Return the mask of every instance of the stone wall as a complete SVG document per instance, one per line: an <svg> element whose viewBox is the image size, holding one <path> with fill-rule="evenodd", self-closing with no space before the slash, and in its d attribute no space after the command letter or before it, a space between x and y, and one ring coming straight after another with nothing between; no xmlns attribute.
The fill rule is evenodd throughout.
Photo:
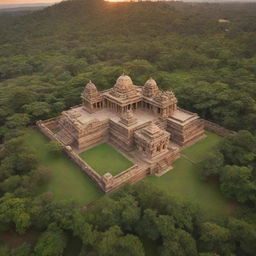
<svg viewBox="0 0 256 256"><path fill-rule="evenodd" d="M213 122L206 120L202 119L204 123L205 130L207 130L215 133L220 136L224 136L223 137L228 135L233 134L236 132L231 130L230 130L223 127Z"/></svg>
<svg viewBox="0 0 256 256"><path fill-rule="evenodd" d="M64 145L61 140L58 139L55 135L48 127L54 127L54 123L58 119L52 119L42 122L41 120L36 123L40 131L47 137L52 140L58 141L62 146L64 151L81 169L85 173L89 176L104 193L108 193L120 187L124 184L136 182L144 178L147 174L147 170L139 167L136 164L115 176L108 173L103 176L101 176L92 168L81 158L80 158L78 154L73 151L72 147Z"/></svg>
<svg viewBox="0 0 256 256"><path fill-rule="evenodd" d="M129 184L135 183L144 178L148 173L146 168L141 168L137 165L136 164L131 167L120 173L115 176L110 177L108 184L106 184L105 191L106 189L106 193L111 192L117 189L123 185L126 184L131 183Z"/></svg>
<svg viewBox="0 0 256 256"><path fill-rule="evenodd" d="M94 170L88 165L87 165L85 161L79 157L79 155L74 152L70 146L66 146L55 136L51 130L46 127L48 126L47 124L45 125L42 121L38 121L36 124L40 131L46 136L52 140L55 140L59 142L62 146L64 151L89 177L105 192L104 189L105 187L101 176Z"/></svg>
<svg viewBox="0 0 256 256"><path fill-rule="evenodd" d="M109 129L109 121L107 120L99 122L101 121L90 123L92 124L87 126L83 132L82 136L77 139L77 146L79 150L88 148L94 146L92 145L96 145L102 141L106 141L108 139Z"/></svg>
<svg viewBox="0 0 256 256"><path fill-rule="evenodd" d="M202 122L203 120L205 130L207 130L215 133L220 136L224 136L223 137L228 135L236 133L235 132L235 131L227 129L215 123L201 118ZM185 113L192 114L196 114L189 111L183 109L181 108L177 108L185 112Z"/></svg>

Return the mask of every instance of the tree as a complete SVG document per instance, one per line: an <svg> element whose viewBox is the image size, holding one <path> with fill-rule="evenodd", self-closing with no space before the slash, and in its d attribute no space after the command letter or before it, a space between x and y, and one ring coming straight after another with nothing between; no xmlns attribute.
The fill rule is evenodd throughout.
<svg viewBox="0 0 256 256"><path fill-rule="evenodd" d="M54 154L58 154L62 152L62 146L59 142L55 141L52 141L48 143L48 147L47 145L49 151Z"/></svg>
<svg viewBox="0 0 256 256"><path fill-rule="evenodd" d="M34 103L27 104L23 106L24 111L28 114L31 115L33 120L44 119L46 119L51 111L50 106L47 102L32 102Z"/></svg>
<svg viewBox="0 0 256 256"><path fill-rule="evenodd" d="M28 104L34 101L36 95L27 88L15 88L10 94L8 100L9 103L14 110L18 112L21 112L22 107L26 104Z"/></svg>
<svg viewBox="0 0 256 256"><path fill-rule="evenodd" d="M19 247L12 250L11 255L12 256L29 256L31 252L31 245L30 245L26 243L23 244Z"/></svg>
<svg viewBox="0 0 256 256"><path fill-rule="evenodd" d="M6 192L12 192L20 185L21 181L21 177L18 175L14 175L12 176L11 176L3 181L0 185L1 191Z"/></svg>
<svg viewBox="0 0 256 256"><path fill-rule="evenodd" d="M140 208L138 205L138 203L135 198L131 195L129 195L122 197L118 202L118 213L117 213L120 217L119 225L123 228L124 231L132 231L136 225L140 218Z"/></svg>
<svg viewBox="0 0 256 256"><path fill-rule="evenodd" d="M221 186L221 191L229 198L238 200L240 202L247 202L249 201L256 202L256 185L255 181L252 180L253 178L252 168L248 167L243 167L232 165L234 166L225 166L225 167L220 178Z"/></svg>
<svg viewBox="0 0 256 256"><path fill-rule="evenodd" d="M26 199L18 198L12 198L8 199L7 197L0 205L0 223L3 224L9 225L12 223L14 223L16 227L16 232L19 234L24 234L31 224L29 211L28 211L27 207L27 203L28 203Z"/></svg>
<svg viewBox="0 0 256 256"><path fill-rule="evenodd" d="M144 211L143 216L137 228L138 232L141 236L144 236L151 240L156 240L158 239L160 235L157 225L157 221L158 217L157 216L157 212L154 210L148 209Z"/></svg>
<svg viewBox="0 0 256 256"><path fill-rule="evenodd" d="M181 247L178 242L171 240L166 240L165 242L164 240L163 247L161 249L161 254L159 255L164 256L173 256L171 255L183 256L185 255L182 248Z"/></svg>
<svg viewBox="0 0 256 256"><path fill-rule="evenodd" d="M248 131L243 130L245 131L240 131L237 133L233 135L227 136L223 141L220 146L220 151L224 156L224 160L226 164L232 165L246 165L250 164L255 160L256 154L256 138Z"/></svg>
<svg viewBox="0 0 256 256"><path fill-rule="evenodd" d="M3 161L5 167L8 167L9 171L15 173L19 174L21 173L25 173L35 168L37 164L37 159L34 152L27 147L25 138L21 136L20 137L9 139L5 144L5 158ZM2 164L1 167L2 169Z"/></svg>
<svg viewBox="0 0 256 256"><path fill-rule="evenodd" d="M52 177L51 172L49 169L43 166L39 166L36 170L32 171L30 175L30 185L35 188L37 186L41 186L47 184L51 178Z"/></svg>
<svg viewBox="0 0 256 256"><path fill-rule="evenodd" d="M128 256L145 256L142 244L139 239L139 238L133 235L124 235L118 226L114 226L110 228L110 229L103 233L99 234L99 240L95 245L98 255L103 256L117 256L121 255Z"/></svg>
<svg viewBox="0 0 256 256"><path fill-rule="evenodd" d="M164 239L163 245L161 249L161 256L170 256L174 255L183 256L196 256L197 254L196 242L195 241L191 235L185 231L180 229L176 229L172 237L167 238L169 239Z"/></svg>
<svg viewBox="0 0 256 256"><path fill-rule="evenodd" d="M213 176L220 175L222 171L224 163L224 158L222 154L218 151L217 151L209 154L208 158L201 163L201 175L203 179Z"/></svg>
<svg viewBox="0 0 256 256"><path fill-rule="evenodd" d="M7 128L10 129L21 129L27 125L29 124L30 120L29 116L26 114L21 113L17 113L7 118L6 125Z"/></svg>
<svg viewBox="0 0 256 256"><path fill-rule="evenodd" d="M214 223L208 222L206 222L202 224L201 234L199 240L199 247L201 252L207 252L216 253L222 255L230 255L233 246L231 240L231 234L229 230Z"/></svg>
<svg viewBox="0 0 256 256"><path fill-rule="evenodd" d="M0 245L0 255L3 256L9 256L10 254L9 255L9 250L6 246L2 245Z"/></svg>
<svg viewBox="0 0 256 256"><path fill-rule="evenodd" d="M39 238L35 246L34 250L37 256L59 256L63 255L63 252L66 246L66 237L64 233L60 228L54 227L54 229L45 231Z"/></svg>
<svg viewBox="0 0 256 256"><path fill-rule="evenodd" d="M229 221L228 226L231 232L232 240L234 240L236 244L236 250L238 255L246 255L253 256L255 255L256 247L255 240L256 242L256 225L254 224L250 224L242 220L231 218Z"/></svg>

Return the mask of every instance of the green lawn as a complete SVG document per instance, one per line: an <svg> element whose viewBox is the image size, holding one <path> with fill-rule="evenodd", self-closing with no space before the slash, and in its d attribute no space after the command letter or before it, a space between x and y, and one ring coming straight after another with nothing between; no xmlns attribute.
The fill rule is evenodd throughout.
<svg viewBox="0 0 256 256"><path fill-rule="evenodd" d="M37 130L33 129L29 129L26 135L28 139L28 144L36 153L38 157L40 164L46 167L51 170L52 174L52 178L48 185L43 187L39 192L44 192L48 191L53 193L53 194L57 200L74 200L83 205L95 200L101 196L102 194L95 184L89 179L89 177L82 173L81 169L74 164L64 153L60 154L59 156L53 155L49 152L47 147L49 140Z"/></svg>
<svg viewBox="0 0 256 256"><path fill-rule="evenodd" d="M113 147L106 143L104 143L96 146L81 153L80 156L83 159L94 169L101 175L103 175L108 172L112 174L113 175L115 175L125 170L133 165L134 164L114 149Z"/></svg>
<svg viewBox="0 0 256 256"><path fill-rule="evenodd" d="M192 160L197 163L203 160L207 157L208 153L208 152L212 151L215 146L220 142L221 138L221 137L213 133L211 133L207 131L206 133L207 137L206 139L203 139L199 141L195 144L183 150L182 153L184 154Z"/></svg>
<svg viewBox="0 0 256 256"><path fill-rule="evenodd" d="M182 200L189 201L199 205L208 216L214 217L227 215L231 213L231 206L229 201L224 199L219 189L217 184L204 182L200 180L200 177L198 165L191 162L183 157L182 157L173 164L173 169L160 177L152 176L154 175L146 177L146 182L150 182L168 193ZM221 138L215 134L207 132L207 137L186 149L182 152L194 162L199 162L206 157L209 152L220 142Z"/></svg>
<svg viewBox="0 0 256 256"><path fill-rule="evenodd" d="M176 196L182 200L190 201L199 205L203 211L211 216L228 215L231 211L231 204L223 198L216 184L204 182L200 180L198 169L198 164L193 164L199 162L206 157L208 153L217 145L222 138L214 134L207 132L207 138L204 139L184 150L182 152L188 159L182 157L175 162L171 171L160 177L153 176L148 176L145 180L155 185L164 190L171 195ZM83 205L99 198L102 194L97 187L64 153L58 156L52 155L47 149L48 141L39 131L33 129L29 129L27 133L28 141L31 148L34 149L39 159L40 164L45 166L51 170L53 176L49 184L41 189L40 192L44 192L48 191L52 192L57 200L73 199ZM83 158L102 175L106 172L110 172L114 175L132 166L132 163L116 151L114 148L107 144L101 144L82 153L81 156Z"/></svg>

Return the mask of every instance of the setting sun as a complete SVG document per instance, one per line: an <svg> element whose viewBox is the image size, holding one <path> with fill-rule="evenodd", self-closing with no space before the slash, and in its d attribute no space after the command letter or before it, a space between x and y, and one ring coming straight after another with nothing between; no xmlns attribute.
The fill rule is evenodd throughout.
<svg viewBox="0 0 256 256"><path fill-rule="evenodd" d="M128 0L105 0L103 1L110 2L134 2L136 1Z"/></svg>

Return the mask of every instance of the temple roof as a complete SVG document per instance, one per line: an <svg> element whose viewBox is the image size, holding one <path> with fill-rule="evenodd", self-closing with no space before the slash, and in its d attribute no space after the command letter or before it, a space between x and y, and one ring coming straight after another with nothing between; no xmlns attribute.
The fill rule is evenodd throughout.
<svg viewBox="0 0 256 256"><path fill-rule="evenodd" d="M156 82L153 78L149 78L151 79L148 79L143 87L143 95L147 97L151 97L150 98L157 95L159 93L159 89Z"/></svg>
<svg viewBox="0 0 256 256"><path fill-rule="evenodd" d="M144 86L149 89L157 89L158 91L158 87L156 81L152 78L151 78L147 80Z"/></svg>
<svg viewBox="0 0 256 256"><path fill-rule="evenodd" d="M144 128L144 132L151 137L152 137L159 134L161 131L161 130L152 120L148 126Z"/></svg>
<svg viewBox="0 0 256 256"><path fill-rule="evenodd" d="M97 90L97 89L94 83L93 84L91 80L90 80L85 87L86 90L88 91L93 90Z"/></svg>
<svg viewBox="0 0 256 256"><path fill-rule="evenodd" d="M129 76L122 74L124 75L122 75L116 80L116 84L114 86L115 91L119 92L120 93L125 93L130 91L134 89L134 86L132 80Z"/></svg>

